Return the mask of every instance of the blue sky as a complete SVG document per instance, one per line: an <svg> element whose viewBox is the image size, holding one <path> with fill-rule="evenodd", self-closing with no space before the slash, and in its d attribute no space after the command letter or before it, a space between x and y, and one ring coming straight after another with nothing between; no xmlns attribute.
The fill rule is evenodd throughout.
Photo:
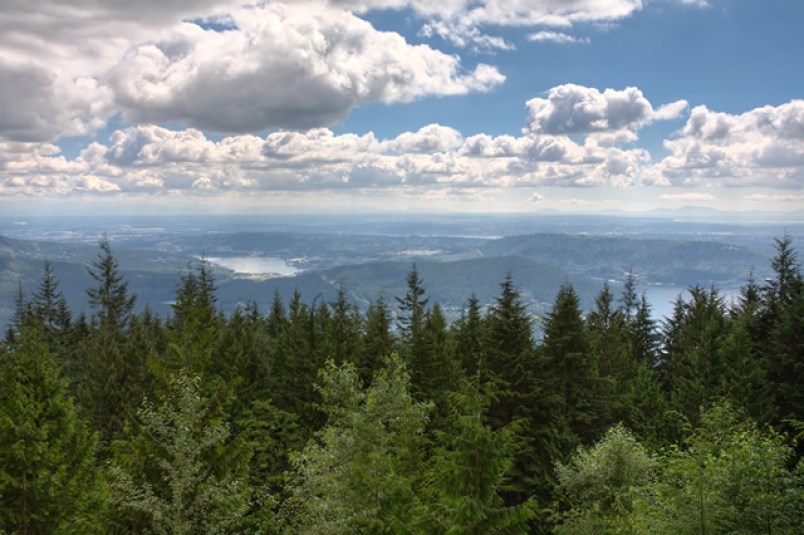
<svg viewBox="0 0 804 535"><path fill-rule="evenodd" d="M789 0L315 0L243 2L230 0L55 1L9 0L0 15L0 193L0 210L7 213L241 213L371 211L565 212L637 211L694 205L732 211L795 211L804 208L804 71L802 67L804 2Z"/></svg>

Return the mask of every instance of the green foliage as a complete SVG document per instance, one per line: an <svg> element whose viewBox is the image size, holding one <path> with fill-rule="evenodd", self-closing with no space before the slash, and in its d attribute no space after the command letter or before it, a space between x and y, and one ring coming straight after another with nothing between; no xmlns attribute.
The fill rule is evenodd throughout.
<svg viewBox="0 0 804 535"><path fill-rule="evenodd" d="M416 264L414 263L406 278L407 286L407 293L402 297L397 297L396 299L399 309L397 326L403 340L411 345L415 344L417 338L423 326L425 317L426 307L429 299L424 297L426 291L419 276Z"/></svg>
<svg viewBox="0 0 804 535"><path fill-rule="evenodd" d="M522 441L518 443L510 478L510 484L504 493L506 505L513 505L521 503L534 493L534 480L544 491L546 486L543 474L549 464L550 446L541 444L550 434L552 430L549 425L549 409L543 397L544 393L537 382L537 364L532 338L531 319L509 272L501 285L501 292L484 320L485 327L482 342L482 359L479 365L481 381L489 383L495 392L486 412L487 423L495 430L502 429L517 421L521 427Z"/></svg>
<svg viewBox="0 0 804 535"><path fill-rule="evenodd" d="M629 274L620 307L606 285L585 318L578 295L568 283L561 288L545 321L543 342L534 341L531 315L509 273L488 309L473 295L459 321L449 326L440 304L429 305L415 264L408 276L406 296L398 299L400 340L391 333L392 313L380 297L363 315L343 287L332 301L303 302L297 291L286 308L277 294L266 316L251 302L227 317L218 310L213 275L205 261L180 279L171 320L163 321L147 309L138 316L107 239L90 270L97 285L88 291L95 314L72 317L50 263L30 300L20 285L14 322L0 348L0 532L57 533L124 532L463 533L601 533L797 533L803 523L801 439L804 332L804 281L789 235L778 241L773 277L760 286L750 280L738 303L728 308L716 289L691 288L659 334L644 295L637 296L635 277ZM551 519L539 514L553 502ZM73 391L81 405L77 411L68 392ZM99 491L96 472L108 483Z"/></svg>
<svg viewBox="0 0 804 535"><path fill-rule="evenodd" d="M638 488L650 482L652 474L656 467L656 461L625 427L617 425L608 430L602 439L591 447L580 447L566 464L559 463L556 468L558 483L557 493L561 498L557 515L558 524L555 530L556 534L594 534L627 532L633 501Z"/></svg>
<svg viewBox="0 0 804 535"><path fill-rule="evenodd" d="M551 402L551 419L559 434L557 443L560 454L566 457L578 441L589 443L595 438L594 434L598 407L596 402L602 390L597 361L589 351L588 333L582 317L577 295L571 285L564 285L556 296L555 303L546 323L541 367L546 380L545 391Z"/></svg>
<svg viewBox="0 0 804 535"><path fill-rule="evenodd" d="M367 309L362 343L360 344L361 354L358 363L358 371L364 385L368 385L375 371L382 367L384 357L392 353L394 346L394 340L390 332L391 324L391 313L381 294Z"/></svg>
<svg viewBox="0 0 804 535"><path fill-rule="evenodd" d="M428 533L428 517L426 504L421 499L421 473L424 436L428 405L414 401L409 392L409 374L397 355L392 355L387 361L386 366L375 374L369 387L364 390L353 365L348 363L338 366L332 360L320 371L318 388L323 400L322 408L327 417L327 423L298 455L294 456L290 484L292 499L285 505L293 514L296 532L323 534L356 533Z"/></svg>
<svg viewBox="0 0 804 535"><path fill-rule="evenodd" d="M708 290L698 287L693 287L688 290L690 297L688 301L680 297L675 306L674 314L665 327L665 348L661 365L661 374L665 390L669 395L671 408L693 422L697 419L699 408L717 398L722 392L721 378L725 372L725 364L721 347L723 338L727 332L728 325L723 299L715 288Z"/></svg>
<svg viewBox="0 0 804 535"><path fill-rule="evenodd" d="M350 304L347 300L346 291L343 286L339 287L336 301L331 304L331 317L324 323L322 348L318 351L326 358L332 358L337 363L349 361L356 362L361 354L361 334L363 330L363 317L356 305Z"/></svg>
<svg viewBox="0 0 804 535"><path fill-rule="evenodd" d="M93 510L97 496L96 473L94 464L97 441L80 419L72 399L68 396L66 381L60 377L60 371L44 340L44 335L34 329L25 329L20 334L19 340L6 351L0 348L0 531L37 534L58 533L99 533Z"/></svg>
<svg viewBox="0 0 804 535"><path fill-rule="evenodd" d="M215 307L216 300L214 278L206 261L202 260L196 272L191 271L181 277L174 304L172 305L174 316L169 325L168 334L170 355L166 364L173 369L186 369L198 374L203 374L208 371L212 363L213 353L222 329L222 320Z"/></svg>
<svg viewBox="0 0 804 535"><path fill-rule="evenodd" d="M421 339L418 350L411 355L410 363L411 375L411 390L415 398L419 400L432 400L441 405L445 393L455 388L459 379L462 375L461 368L448 335L446 321L437 303L427 313L420 337Z"/></svg>
<svg viewBox="0 0 804 535"><path fill-rule="evenodd" d="M804 517L804 491L800 473L791 472L788 467L793 452L782 436L771 431L761 432L752 422L744 420L729 404L719 404L701 412L701 425L689 434L683 444L671 447L659 458L658 475L655 481L643 487L641 495L635 502L631 521L636 533L678 534L759 533L799 533Z"/></svg>
<svg viewBox="0 0 804 535"><path fill-rule="evenodd" d="M430 461L431 499L435 525L431 527L431 532L441 532L451 535L465 534L528 533L529 523L536 515L536 503L534 497L514 506L506 506L502 494L509 486L508 476L514 465L514 459L519 447L517 437L518 427L515 422L497 430L492 429L485 421L485 414L492 398L492 389L488 384L482 387L478 376L474 382L463 381L460 389L449 394L450 427L445 431L436 431L436 448Z"/></svg>
<svg viewBox="0 0 804 535"><path fill-rule="evenodd" d="M136 296L128 293L128 286L119 271L118 263L112 253L109 243L105 236L99 243L101 251L97 260L92 262L89 273L97 283L97 287L86 289L90 304L95 310L92 324L83 344L83 350L78 365L78 398L89 415L94 428L100 432L102 443L105 447L121 433L124 422L140 398L141 391L136 379L144 377L144 355L128 353L126 345L126 332L130 324Z"/></svg>
<svg viewBox="0 0 804 535"><path fill-rule="evenodd" d="M484 358L483 349L483 341L485 328L478 298L473 294L468 300L459 319L452 327L452 337L454 338L455 352L460 361L467 376L474 376L479 369Z"/></svg>
<svg viewBox="0 0 804 535"><path fill-rule="evenodd" d="M112 330L119 330L125 327L135 304L136 296L128 293L128 286L119 271L118 263L112 252L108 239L105 235L98 244L101 250L97 259L92 262L88 271L93 280L97 283L96 287L87 289L87 294L90 305L95 309L97 316L102 327Z"/></svg>
<svg viewBox="0 0 804 535"><path fill-rule="evenodd" d="M172 380L166 397L159 406L145 400L139 412L139 425L129 440L116 444L116 454L110 470L110 494L123 522L131 522L133 518L143 532L174 535L185 534L228 533L234 531L247 509L248 489L241 477L242 460L238 458L238 447L231 440L228 424L210 411L209 402L202 394L199 377L182 372Z"/></svg>

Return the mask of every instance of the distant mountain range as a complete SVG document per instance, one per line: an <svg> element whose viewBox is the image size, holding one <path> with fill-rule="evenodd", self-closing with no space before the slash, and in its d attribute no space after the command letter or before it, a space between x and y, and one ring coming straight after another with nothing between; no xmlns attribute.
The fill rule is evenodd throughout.
<svg viewBox="0 0 804 535"><path fill-rule="evenodd" d="M266 256L290 260L304 271L293 277L270 278L243 274L221 267L215 269L220 305L227 313L254 299L264 311L277 291L287 303L295 289L310 303L313 299L334 300L341 284L353 301L363 307L380 295L393 307L395 297L405 293L405 276L415 261L433 303L438 302L454 318L473 292L483 304L492 302L506 273L510 272L534 315L545 313L562 283L572 282L587 309L606 280L618 291L627 271L633 270L641 285L660 284L682 287L692 284L738 286L745 281L753 267L759 280L768 273L769 252L713 241L538 233L498 237L444 236L396 236L342 233L308 232L230 232L195 234L173 234L160 229L158 235L139 235L134 239L111 244L130 289L138 294L138 307L148 304L162 315L167 315L182 272L202 254L218 257L235 256ZM61 287L75 312L88 311L84 291L93 284L86 267L97 257L98 247L82 243L24 240L0 237L0 326L11 317L19 283L29 294L38 287L45 259L52 262Z"/></svg>

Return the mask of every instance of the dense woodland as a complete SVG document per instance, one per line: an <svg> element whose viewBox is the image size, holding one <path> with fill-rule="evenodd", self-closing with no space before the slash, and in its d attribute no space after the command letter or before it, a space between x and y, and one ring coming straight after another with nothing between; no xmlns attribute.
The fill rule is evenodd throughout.
<svg viewBox="0 0 804 535"><path fill-rule="evenodd" d="M603 287L591 312L583 314L574 289L563 285L546 318L529 315L515 280L507 276L489 307L470 296L460 320L449 325L413 265L404 295L378 298L364 313L350 302L345 288L334 302L275 299L268 311L249 304L228 317L217 309L214 277L205 262L188 270L178 282L171 317L161 318L148 310L134 315L135 302L106 239L88 270L96 284L87 290L92 316L74 316L58 286L58 275L47 262L37 291L16 296L16 316L0 347L0 533L179 533L422 533L426 534L569 533L801 533L804 521L804 280L790 237L778 239L771 279L746 282L738 302L726 304L716 288L692 287L676 301L673 314L660 323L651 319L650 306L630 276L620 296ZM535 321L545 332L542 340L533 340Z"/></svg>

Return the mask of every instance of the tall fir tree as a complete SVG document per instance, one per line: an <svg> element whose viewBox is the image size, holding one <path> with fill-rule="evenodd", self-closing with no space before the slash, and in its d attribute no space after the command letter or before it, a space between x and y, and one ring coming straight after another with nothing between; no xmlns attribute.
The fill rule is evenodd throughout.
<svg viewBox="0 0 804 535"><path fill-rule="evenodd" d="M216 307L217 298L214 277L207 261L202 259L196 271L191 270L181 277L181 281L177 290L175 301L171 306L173 310L173 317L169 324L168 335L170 355L167 364L172 369L187 369L199 374L205 374L212 364L213 354L223 329L223 320Z"/></svg>
<svg viewBox="0 0 804 535"><path fill-rule="evenodd" d="M423 327L425 318L426 308L430 298L424 297L426 292L421 279L419 275L417 266L414 262L406 278L407 288L406 294L402 297L397 297L396 299L399 309L397 327L403 342L409 346L414 346L419 340L419 336Z"/></svg>
<svg viewBox="0 0 804 535"><path fill-rule="evenodd" d="M509 272L501 284L501 291L486 316L482 353L485 357L480 368L481 379L490 383L496 392L487 410L487 421L493 430L502 429L512 424L520 425L522 441L518 443L510 476L510 483L503 493L505 504L511 506L521 503L534 494L534 488L545 489L547 484L542 478L544 470L548 470L549 461L542 445L551 436L547 425L549 408L543 403L542 392L537 381L537 363L532 340L531 320L521 296Z"/></svg>
<svg viewBox="0 0 804 535"><path fill-rule="evenodd" d="M783 238L776 240L776 253L770 262L775 275L768 279L762 289L762 310L760 317L759 343L766 349L768 357L768 377L774 386L779 419L788 421L804 419L804 396L801 385L804 380L804 301L804 279L802 275L797 253L792 244L792 237L786 233Z"/></svg>
<svg viewBox="0 0 804 535"><path fill-rule="evenodd" d="M45 336L50 349L57 356L61 357L70 328L71 316L65 296L58 286L58 281L51 263L47 260L44 265L43 274L39 287L32 297L32 307L34 315L42 325Z"/></svg>
<svg viewBox="0 0 804 535"><path fill-rule="evenodd" d="M449 424L446 429L435 433L436 448L429 462L431 502L433 506L435 523L431 532L473 534L514 533L529 534L529 523L537 516L537 505L534 496L514 505L506 505L504 495L510 483L509 478L518 449L518 423L515 422L496 430L489 427L485 416L494 396L494 387L489 383L482 383L478 372L473 379L462 379L458 388L448 394Z"/></svg>
<svg viewBox="0 0 804 535"><path fill-rule="evenodd" d="M325 359L331 358L338 362L357 362L361 353L361 334L363 330L363 318L358 307L348 301L345 287L339 286L336 300L330 306L331 314L324 326L323 333L324 338L321 351Z"/></svg>
<svg viewBox="0 0 804 535"><path fill-rule="evenodd" d="M484 358L483 344L485 324L477 296L473 293L467 302L458 321L451 326L451 334L454 340L455 352L467 376L472 378L482 366L482 362Z"/></svg>
<svg viewBox="0 0 804 535"><path fill-rule="evenodd" d="M95 460L97 438L88 431L68 393L67 383L61 376L59 366L47 346L44 334L37 325L23 329L17 341L5 352L0 346L0 531L11 533L45 534L52 533L101 533L95 514L99 496Z"/></svg>
<svg viewBox="0 0 804 535"><path fill-rule="evenodd" d="M688 290L690 297L688 301L681 299L676 304L673 317L666 327L661 371L664 388L670 402L671 408L692 422L696 422L700 407L722 394L722 385L721 380L726 371L721 348L723 338L727 332L727 317L722 297L715 287L708 290L700 287L692 287Z"/></svg>
<svg viewBox="0 0 804 535"><path fill-rule="evenodd" d="M570 284L564 284L559 291L545 325L541 370L545 387L545 395L552 403L550 417L557 434L556 445L559 458L565 459L577 443L590 444L596 437L598 415L607 411L596 402L600 399L601 384L597 363L589 351L589 338L581 312L578 295Z"/></svg>
<svg viewBox="0 0 804 535"><path fill-rule="evenodd" d="M99 242L100 252L96 260L92 261L88 271L91 277L96 283L95 287L87 289L88 299L102 328L107 328L112 331L120 332L124 330L130 317L136 301L136 295L129 292L127 283L120 272L118 261L114 256L108 239L105 234Z"/></svg>
<svg viewBox="0 0 804 535"><path fill-rule="evenodd" d="M395 347L395 341L391 332L391 312L382 295L379 295L375 301L370 304L366 312L365 325L362 343L360 344L361 354L358 364L358 372L364 385L368 385L373 375L382 365L384 358L391 354Z"/></svg>
<svg viewBox="0 0 804 535"><path fill-rule="evenodd" d="M107 446L122 430L123 424L139 401L132 388L137 389L128 379L142 375L138 369L142 364L141 354L131 360L125 349L125 340L137 295L128 292L128 285L120 272L118 263L112 252L108 239L104 236L99 243L100 253L88 270L97 286L87 289L88 300L94 310L92 328L84 346L78 389L79 399L91 417L92 424L101 434L102 445Z"/></svg>

